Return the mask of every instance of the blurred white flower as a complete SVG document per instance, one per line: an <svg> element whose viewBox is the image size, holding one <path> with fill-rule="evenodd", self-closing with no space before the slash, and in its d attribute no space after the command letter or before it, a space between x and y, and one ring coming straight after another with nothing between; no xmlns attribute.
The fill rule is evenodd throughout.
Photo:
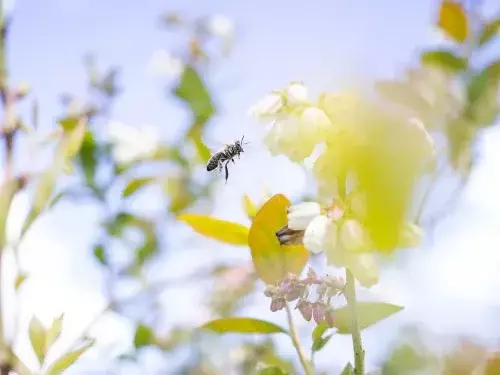
<svg viewBox="0 0 500 375"><path fill-rule="evenodd" d="M144 126L139 129L117 121L113 121L108 124L107 133L108 137L113 146L113 156L118 164L128 164L134 161L149 157L156 151L159 145L159 140L158 135L153 127L148 126Z"/></svg>
<svg viewBox="0 0 500 375"><path fill-rule="evenodd" d="M300 81L293 81L285 88L284 93L286 100L286 104L289 106L293 106L302 104L306 102L308 98L308 90L306 86Z"/></svg>
<svg viewBox="0 0 500 375"><path fill-rule="evenodd" d="M405 224L401 232L399 246L403 248L411 248L418 247L421 243L424 236L423 229L418 226L412 223L405 223Z"/></svg>
<svg viewBox="0 0 500 375"><path fill-rule="evenodd" d="M304 247L315 254L325 251L330 251L335 248L337 241L337 227L334 221L336 219L335 214L336 210L322 210L319 204L315 202L304 202L287 208L287 214L288 228L295 230L305 230L303 240Z"/></svg>
<svg viewBox="0 0 500 375"><path fill-rule="evenodd" d="M320 215L316 217L310 222L305 231L303 242L306 249L316 254L323 252L328 253L335 250L337 243L337 226L333 220L333 219L327 216Z"/></svg>
<svg viewBox="0 0 500 375"><path fill-rule="evenodd" d="M367 232L363 227L360 222L354 219L346 219L342 224L340 228L340 240L342 245L347 251L358 252L362 252L369 251L373 247L371 241Z"/></svg>
<svg viewBox="0 0 500 375"><path fill-rule="evenodd" d="M275 90L270 93L260 100L249 110L249 114L254 117L259 121L270 121L274 120L280 111L283 107L285 102L285 98L280 91Z"/></svg>
<svg viewBox="0 0 500 375"><path fill-rule="evenodd" d="M178 77L183 73L185 65L183 61L165 50L160 49L155 51L152 56L149 63L149 70L152 75L158 77Z"/></svg>
<svg viewBox="0 0 500 375"><path fill-rule="evenodd" d="M300 162L311 155L317 145L325 140L326 136L334 129L328 118L321 109L313 107L298 108L287 116L272 122L272 125L265 137L264 143L272 155L276 155L283 154L289 157L291 161Z"/></svg>
<svg viewBox="0 0 500 375"><path fill-rule="evenodd" d="M218 14L220 15L215 15L209 18L206 24L206 28L212 35L217 36L224 39L228 38L232 38L234 31L234 24L232 20L226 16Z"/></svg>
<svg viewBox="0 0 500 375"><path fill-rule="evenodd" d="M321 208L319 204L315 202L304 202L299 204L291 206L287 209L288 228L295 230L305 230L309 224L313 219L321 214Z"/></svg>

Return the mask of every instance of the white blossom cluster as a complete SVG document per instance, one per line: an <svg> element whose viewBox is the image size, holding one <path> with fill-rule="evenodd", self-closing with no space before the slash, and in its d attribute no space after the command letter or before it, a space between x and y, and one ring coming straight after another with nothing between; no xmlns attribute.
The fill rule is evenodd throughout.
<svg viewBox="0 0 500 375"><path fill-rule="evenodd" d="M260 122L271 124L263 142L272 155L284 155L294 162L302 162L311 155L318 144L326 145L324 152L314 162L313 171L318 187L318 201L314 202L303 202L288 208L288 229L295 231L303 231L303 245L313 253L325 252L329 264L348 267L367 277L378 278L373 272L377 268L373 242L363 224L366 215L365 198L362 193L350 192L344 201L337 199L337 177L342 163L339 151L349 149L346 143L354 139L363 139L363 134L356 127L359 98L352 94L321 94L316 101L312 101L308 94L308 89L302 82L294 81L287 85L284 89L272 91L250 110L250 114ZM434 157L435 149L433 141L422 123L414 117L406 120L405 126L409 126L414 141L419 143L422 158L429 159ZM401 247L410 247L417 246L423 233L417 226L408 223L401 237ZM331 202L334 204L324 206L318 202ZM367 285L374 280L365 280ZM371 142L365 138L362 142Z"/></svg>

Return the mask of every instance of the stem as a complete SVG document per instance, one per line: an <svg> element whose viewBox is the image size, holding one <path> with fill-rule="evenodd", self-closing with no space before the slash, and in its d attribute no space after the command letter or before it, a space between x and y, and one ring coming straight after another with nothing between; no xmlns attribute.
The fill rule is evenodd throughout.
<svg viewBox="0 0 500 375"><path fill-rule="evenodd" d="M306 355L304 350L301 344L300 339L298 334L294 323L290 307L287 303L285 307L286 310L288 323L290 330L290 336L292 340L293 345L299 357L299 359L304 370L306 375L314 375L314 370Z"/></svg>
<svg viewBox="0 0 500 375"><path fill-rule="evenodd" d="M9 100L9 96L6 55L6 44L7 24L4 12L4 2L0 0L0 92L4 115L3 128L1 132L3 136L5 154L4 177L5 181L4 186L9 186L12 180L13 158L13 134L12 129L7 129L8 115L11 110L11 100ZM4 248L0 248L0 355L2 363L0 363L0 375L8 375L13 368L11 351L6 342L4 335L3 313L4 307L2 291L3 287L2 279L3 273L2 271L3 265L2 261ZM1 195L7 192L0 192Z"/></svg>
<svg viewBox="0 0 500 375"><path fill-rule="evenodd" d="M350 270L346 268L346 283L344 293L346 298L351 319L351 331L354 354L354 375L364 375L364 364L365 352L362 346L361 334L357 317L357 306L355 286L355 280L353 275Z"/></svg>

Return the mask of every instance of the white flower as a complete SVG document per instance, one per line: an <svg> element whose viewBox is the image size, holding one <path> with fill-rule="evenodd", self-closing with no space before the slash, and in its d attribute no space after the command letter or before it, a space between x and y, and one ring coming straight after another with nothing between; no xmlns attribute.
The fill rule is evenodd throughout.
<svg viewBox="0 0 500 375"><path fill-rule="evenodd" d="M250 115L254 116L257 120L262 121L269 121L274 120L284 105L284 96L278 91L273 91L265 97L259 101L249 111Z"/></svg>
<svg viewBox="0 0 500 375"><path fill-rule="evenodd" d="M285 88L284 93L286 100L287 106L293 106L302 104L306 102L308 97L308 90L306 86L302 82L298 81L293 81Z"/></svg>
<svg viewBox="0 0 500 375"><path fill-rule="evenodd" d="M321 215L313 219L307 227L304 234L303 242L306 249L316 254L323 252L329 252L334 250L337 244L337 227L332 218Z"/></svg>
<svg viewBox="0 0 500 375"><path fill-rule="evenodd" d="M343 246L347 251L354 252L363 252L371 250L371 242L367 232L363 227L360 222L354 219L348 219L341 224L340 231L340 240Z"/></svg>
<svg viewBox="0 0 500 375"><path fill-rule="evenodd" d="M299 204L289 207L287 211L288 215L288 228L295 230L305 230L309 224L313 219L321 214L321 208L319 204L315 202L304 202Z"/></svg>
<svg viewBox="0 0 500 375"><path fill-rule="evenodd" d="M337 240L337 227L332 216L327 212L323 212L319 204L315 202L304 202L299 204L289 207L287 211L288 228L294 230L304 230L303 245L310 251L316 254L325 251L330 251L336 246Z"/></svg>
<svg viewBox="0 0 500 375"><path fill-rule="evenodd" d="M221 38L231 38L234 33L234 24L232 20L227 17L223 15L216 15L211 17L210 17L206 25L207 30L213 35L217 36Z"/></svg>
<svg viewBox="0 0 500 375"><path fill-rule="evenodd" d="M152 75L159 77L178 77L183 73L185 65L182 60L169 53L168 51L162 50L156 50L153 54L150 61L149 66L149 70Z"/></svg>
<svg viewBox="0 0 500 375"><path fill-rule="evenodd" d="M107 131L109 139L113 146L113 156L118 164L128 164L136 160L146 158L152 155L157 149L159 145L159 141L156 131L151 127L143 127L139 129L130 126L117 121L113 121L108 126Z"/></svg>
<svg viewBox="0 0 500 375"><path fill-rule="evenodd" d="M283 154L289 157L292 161L299 162L303 161L306 157L310 156L318 144L324 141L326 136L331 129L331 124L327 117L322 116L323 112L319 109L312 107L296 110L285 118L273 121L270 131L265 136L264 143L267 147L272 155L276 155Z"/></svg>
<svg viewBox="0 0 500 375"><path fill-rule="evenodd" d="M403 248L412 248L417 247L420 245L424 235L423 230L418 226L412 223L406 223L403 227L401 232L399 246Z"/></svg>

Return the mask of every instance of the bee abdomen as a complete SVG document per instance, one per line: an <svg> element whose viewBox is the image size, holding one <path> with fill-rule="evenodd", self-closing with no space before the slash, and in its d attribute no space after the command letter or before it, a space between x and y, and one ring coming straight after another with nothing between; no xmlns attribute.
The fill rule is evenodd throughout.
<svg viewBox="0 0 500 375"><path fill-rule="evenodd" d="M218 164L218 159L212 157L208 162L206 168L209 172L217 168Z"/></svg>

